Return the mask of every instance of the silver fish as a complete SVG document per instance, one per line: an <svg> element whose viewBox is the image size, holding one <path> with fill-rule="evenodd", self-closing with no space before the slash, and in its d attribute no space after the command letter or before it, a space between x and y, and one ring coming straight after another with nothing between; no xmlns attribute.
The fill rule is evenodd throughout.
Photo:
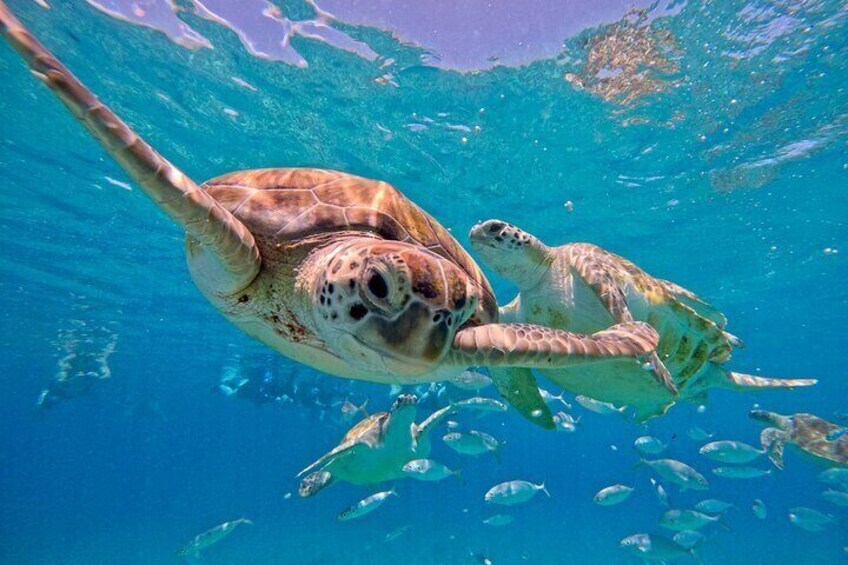
<svg viewBox="0 0 848 565"><path fill-rule="evenodd" d="M450 378L449 382L453 385L463 390L474 391L485 388L492 384L491 378L481 372L474 370L467 370L455 376Z"/></svg>
<svg viewBox="0 0 848 565"><path fill-rule="evenodd" d="M353 419L357 415L355 414L361 413L363 417L367 417L368 415L365 409L368 403L368 398L359 406L357 406L350 401L349 399L345 399L341 407L341 412L344 417L349 420Z"/></svg>
<svg viewBox="0 0 848 565"><path fill-rule="evenodd" d="M664 444L657 438L652 436L641 436L634 441L634 447L641 455L658 455L666 449L666 445Z"/></svg>
<svg viewBox="0 0 848 565"><path fill-rule="evenodd" d="M821 482L840 487L844 489L848 489L848 468L831 468L819 473L818 478Z"/></svg>
<svg viewBox="0 0 848 565"><path fill-rule="evenodd" d="M546 490L544 482L538 485L524 480L514 480L498 484L491 488L484 496L484 500L490 503L502 505L513 505L526 502L533 498L540 491L544 492L549 498L551 494Z"/></svg>
<svg viewBox="0 0 848 565"><path fill-rule="evenodd" d="M455 403L455 406L458 406L475 410L487 412L505 412L507 408L506 404L495 399L480 397L474 397Z"/></svg>
<svg viewBox="0 0 848 565"><path fill-rule="evenodd" d="M732 504L722 501L714 499L705 499L696 504L694 508L699 511L710 514L721 514L734 507Z"/></svg>
<svg viewBox="0 0 848 565"><path fill-rule="evenodd" d="M250 520L245 518L239 518L239 519L223 523L198 535L185 545L178 550L177 554L181 556L199 557L201 551L218 542L231 533L238 526L244 524L252 525L254 523Z"/></svg>
<svg viewBox="0 0 848 565"><path fill-rule="evenodd" d="M676 531L691 530L697 530L710 524L720 522L721 516L713 516L694 510L668 510L660 519L660 526Z"/></svg>
<svg viewBox="0 0 848 565"><path fill-rule="evenodd" d="M683 530L676 533L672 538L675 543L686 549L691 549L696 547L703 543L706 539L706 536L697 530Z"/></svg>
<svg viewBox="0 0 848 565"><path fill-rule="evenodd" d="M627 499L631 495L634 490L634 488L619 484L616 484L602 489L595 495L593 499L596 504L603 506L610 506L619 504Z"/></svg>
<svg viewBox="0 0 848 565"><path fill-rule="evenodd" d="M406 533L412 527L408 524L397 527L391 531L386 534L384 538L384 542L389 542L394 540L400 537Z"/></svg>
<svg viewBox="0 0 848 565"><path fill-rule="evenodd" d="M757 449L745 443L736 441L723 440L708 443L700 448L699 453L704 456L723 463L740 464L748 463L765 454L765 450Z"/></svg>
<svg viewBox="0 0 848 565"><path fill-rule="evenodd" d="M642 462L650 467L664 480L678 485L683 492L688 489L695 490L708 490L709 484L705 477L693 468L682 462L671 459L661 459L649 461L643 459Z"/></svg>
<svg viewBox="0 0 848 565"><path fill-rule="evenodd" d="M752 511L755 516L756 517L761 520L765 520L767 517L767 508L764 502L760 499L755 499L752 504Z"/></svg>
<svg viewBox="0 0 848 565"><path fill-rule="evenodd" d="M826 526L835 522L834 518L830 516L811 508L805 507L796 507L791 509L788 515L789 520L793 525L810 532L816 532L824 530Z"/></svg>
<svg viewBox="0 0 848 565"><path fill-rule="evenodd" d="M730 467L721 467L715 468L711 471L716 475L724 478L737 479L747 479L758 478L770 474L772 470L765 470L753 467L745 466L734 466Z"/></svg>
<svg viewBox="0 0 848 565"><path fill-rule="evenodd" d="M712 438L714 434L706 432L702 428L698 427L693 427L688 430L687 434L689 438L695 441L705 441Z"/></svg>
<svg viewBox="0 0 848 565"><path fill-rule="evenodd" d="M554 421L557 426L557 430L562 430L571 433L577 432L577 428L580 423L581 417L575 418L565 412L561 411L552 416Z"/></svg>
<svg viewBox="0 0 848 565"><path fill-rule="evenodd" d="M645 561L666 562L673 561L686 555L694 555L694 551L683 547L671 540L661 536L645 534L636 534L621 540L620 547L625 550Z"/></svg>
<svg viewBox="0 0 848 565"><path fill-rule="evenodd" d="M444 465L430 459L416 459L405 464L402 469L407 475L421 481L440 481L451 476L461 477L460 471L455 471L450 469Z"/></svg>
<svg viewBox="0 0 848 565"><path fill-rule="evenodd" d="M835 489L829 489L823 492L822 492L821 496L827 501L835 505L844 507L848 507L848 492L833 490Z"/></svg>
<svg viewBox="0 0 848 565"><path fill-rule="evenodd" d="M543 400L546 404L550 404L558 400L567 410L572 408L571 404L567 402L564 398L564 392L562 392L558 395L555 396L548 391L542 388L539 388L539 391Z"/></svg>
<svg viewBox="0 0 848 565"><path fill-rule="evenodd" d="M474 430L465 433L459 432L453 432L446 434L443 438L444 443L458 453L465 455L476 456L488 453L492 453L496 460L500 463L500 449L502 445L497 439L486 433Z"/></svg>
<svg viewBox="0 0 848 565"><path fill-rule="evenodd" d="M339 521L346 521L360 518L372 512L382 505L390 496L398 496L393 487L391 490L376 493L365 498L339 513L336 518Z"/></svg>
<svg viewBox="0 0 848 565"><path fill-rule="evenodd" d="M595 399L581 395L577 395L575 399L579 404L588 410L603 415L617 414L624 415L627 408L627 406L617 407L611 403L599 401Z"/></svg>
<svg viewBox="0 0 848 565"><path fill-rule="evenodd" d="M514 517L510 515L502 514L496 514L482 521L484 524L495 527L500 527L505 526L510 524L514 521Z"/></svg>

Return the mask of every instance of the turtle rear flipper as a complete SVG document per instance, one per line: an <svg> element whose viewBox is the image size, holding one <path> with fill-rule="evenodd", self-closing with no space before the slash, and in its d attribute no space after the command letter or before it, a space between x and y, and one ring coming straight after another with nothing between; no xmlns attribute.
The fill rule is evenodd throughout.
<svg viewBox="0 0 848 565"><path fill-rule="evenodd" d="M156 204L162 210L184 229L189 237L200 245L196 253L210 252L201 264L208 287L217 292L234 293L246 288L258 274L261 262L257 245L252 234L241 222L170 162L159 154L106 106L39 42L11 12L5 4L0 1L0 32L29 65L33 74L48 86L61 101Z"/></svg>
<svg viewBox="0 0 848 565"><path fill-rule="evenodd" d="M790 388L810 386L815 385L818 381L815 379L786 379L770 378L729 371L720 370L722 375L719 380L719 386L740 391L751 391L759 389Z"/></svg>
<svg viewBox="0 0 848 565"><path fill-rule="evenodd" d="M533 423L545 429L555 429L555 425L551 411L542 398L536 379L530 369L522 367L491 367L489 371L493 381L501 396L523 416Z"/></svg>

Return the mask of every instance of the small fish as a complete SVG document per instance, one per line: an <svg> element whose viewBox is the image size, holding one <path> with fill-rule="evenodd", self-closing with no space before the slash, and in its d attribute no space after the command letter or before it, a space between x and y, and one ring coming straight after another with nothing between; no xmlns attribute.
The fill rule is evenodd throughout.
<svg viewBox="0 0 848 565"><path fill-rule="evenodd" d="M412 527L408 524L397 527L391 531L386 534L384 538L384 542L389 542L394 540L400 537L406 533Z"/></svg>
<svg viewBox="0 0 848 565"><path fill-rule="evenodd" d="M505 526L510 524L514 521L514 517L510 515L502 514L496 514L482 521L484 524L495 527L500 527Z"/></svg>
<svg viewBox="0 0 848 565"><path fill-rule="evenodd" d="M458 406L485 412L503 412L507 411L507 407L504 403L494 399L481 397L475 397L455 403L455 406Z"/></svg>
<svg viewBox="0 0 848 565"><path fill-rule="evenodd" d="M336 518L339 521L346 521L360 518L372 512L382 505L390 496L398 496L393 487L391 490L376 493L365 498L339 513Z"/></svg>
<svg viewBox="0 0 848 565"><path fill-rule="evenodd" d="M841 487L844 489L848 489L848 468L831 468L819 473L818 478L821 482L832 485Z"/></svg>
<svg viewBox="0 0 848 565"><path fill-rule="evenodd" d="M564 393L562 392L558 395L555 396L548 391L542 388L539 388L539 391L543 400L546 404L550 404L558 400L567 410L572 408L571 404L567 402L564 398Z"/></svg>
<svg viewBox="0 0 848 565"><path fill-rule="evenodd" d="M663 485L658 482L653 478L649 479L654 488L660 505L666 507L670 507L669 496Z"/></svg>
<svg viewBox="0 0 848 565"><path fill-rule="evenodd" d="M617 484L601 489L594 497L594 502L599 505L604 506L613 506L625 501L631 495L634 490L634 488L619 484Z"/></svg>
<svg viewBox="0 0 848 565"><path fill-rule="evenodd" d="M713 516L694 510L669 510L664 513L659 522L661 526L674 531L693 530L697 530L711 524L719 522L722 518L719 516Z"/></svg>
<svg viewBox="0 0 848 565"><path fill-rule="evenodd" d="M455 476L461 479L461 472L452 470L442 464L430 459L416 459L405 464L402 469L407 475L421 481L431 481L429 482L440 481L451 476Z"/></svg>
<svg viewBox="0 0 848 565"><path fill-rule="evenodd" d="M365 409L368 403L368 398L363 402L361 406L357 406L350 401L349 399L345 399L341 407L341 412L345 419L351 420L357 415L355 414L361 413L365 417L369 417Z"/></svg>
<svg viewBox="0 0 848 565"><path fill-rule="evenodd" d="M836 441L843 437L848 429L844 427L842 428L838 428L831 431L826 435L826 440L830 442Z"/></svg>
<svg viewBox="0 0 848 565"><path fill-rule="evenodd" d="M676 533L672 538L675 543L686 549L692 549L700 545L706 540L706 536L697 530L683 530Z"/></svg>
<svg viewBox="0 0 848 565"><path fill-rule="evenodd" d="M826 526L835 522L834 518L830 516L811 508L805 507L796 507L791 509L788 515L789 520L793 525L810 532L816 532L824 530Z"/></svg>
<svg viewBox="0 0 848 565"><path fill-rule="evenodd" d="M487 387L492 384L491 378L483 373L475 370L466 370L459 374L450 378L449 382L456 387L468 391L476 391Z"/></svg>
<svg viewBox="0 0 848 565"><path fill-rule="evenodd" d="M664 480L678 485L683 492L688 489L695 490L708 490L709 484L705 477L693 468L682 462L672 459L661 459L649 461L644 459L640 461L649 466Z"/></svg>
<svg viewBox="0 0 848 565"><path fill-rule="evenodd" d="M558 430L561 429L567 432L572 433L576 432L577 428L580 423L581 417L575 419L570 415L565 412L561 411L552 416Z"/></svg>
<svg viewBox="0 0 848 565"><path fill-rule="evenodd" d="M844 507L848 507L848 492L833 490L834 489L829 489L821 493L821 496L827 501L835 505Z"/></svg>
<svg viewBox="0 0 848 565"><path fill-rule="evenodd" d="M724 478L735 479L749 479L758 478L770 474L772 470L765 470L753 467L745 466L735 466L731 467L721 467L715 468L711 471L716 475Z"/></svg>
<svg viewBox="0 0 848 565"><path fill-rule="evenodd" d="M714 434L706 432L702 428L698 427L691 427L687 433L688 437L694 441L699 441L697 442L705 441L712 438Z"/></svg>
<svg viewBox="0 0 848 565"><path fill-rule="evenodd" d="M664 451L668 447L658 439L652 436L641 436L634 441L634 447L641 455L657 455Z"/></svg>
<svg viewBox="0 0 848 565"><path fill-rule="evenodd" d="M457 429L460 425L459 423L453 420L448 420L446 423L447 428L450 429Z"/></svg>
<svg viewBox="0 0 848 565"><path fill-rule="evenodd" d="M493 561L491 559L480 553L470 552L470 556L482 565L493 565Z"/></svg>
<svg viewBox="0 0 848 565"><path fill-rule="evenodd" d="M185 545L178 550L177 554L181 556L199 557L201 551L218 542L231 533L238 526L244 524L253 525L252 521L245 518L239 518L239 519L223 523L198 535Z"/></svg>
<svg viewBox="0 0 848 565"><path fill-rule="evenodd" d="M627 408L626 406L618 407L610 403L599 401L582 395L578 395L574 398L579 404L588 410L603 415L617 414L624 415Z"/></svg>
<svg viewBox="0 0 848 565"><path fill-rule="evenodd" d="M687 555L694 555L694 550L685 548L671 540L661 536L645 534L636 534L621 540L620 547L643 560L648 561L652 561L664 563L673 561Z"/></svg>
<svg viewBox="0 0 848 565"><path fill-rule="evenodd" d="M723 463L740 464L748 463L756 459L764 454L766 450L760 450L742 442L734 441L725 440L711 442L706 444L700 448L699 453L704 456Z"/></svg>
<svg viewBox="0 0 848 565"><path fill-rule="evenodd" d="M752 504L752 511L755 516L756 517L761 520L765 520L767 517L767 508L764 502L760 499L755 499Z"/></svg>
<svg viewBox="0 0 848 565"><path fill-rule="evenodd" d="M696 504L694 508L699 511L710 514L721 514L734 507L732 504L722 501L714 499L705 499Z"/></svg>
<svg viewBox="0 0 848 565"><path fill-rule="evenodd" d="M544 482L538 485L524 480L514 480L498 484L485 493L484 500L487 502L502 505L513 505L526 502L533 498L540 491L544 492L549 498L551 494L546 490Z"/></svg>
<svg viewBox="0 0 848 565"><path fill-rule="evenodd" d="M446 445L458 453L465 455L476 456L488 453L492 454L499 463L500 461L500 449L502 445L497 439L486 433L473 430L466 433L456 432L452 432L445 435L443 439Z"/></svg>

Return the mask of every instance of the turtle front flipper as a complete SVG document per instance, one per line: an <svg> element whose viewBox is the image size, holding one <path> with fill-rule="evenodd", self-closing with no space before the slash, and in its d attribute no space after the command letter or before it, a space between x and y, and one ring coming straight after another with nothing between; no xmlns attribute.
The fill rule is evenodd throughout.
<svg viewBox="0 0 848 565"><path fill-rule="evenodd" d="M790 388L812 386L819 382L815 379L799 379L801 378L790 379L770 378L729 371L720 370L721 374L717 385L739 391L753 391L762 389Z"/></svg>
<svg viewBox="0 0 848 565"><path fill-rule="evenodd" d="M463 329L456 334L450 354L451 365L469 366L547 368L570 366L623 358L641 358L655 350L660 337L653 327L640 321L614 325L609 329L590 335L584 335L531 324L491 324Z"/></svg>
<svg viewBox="0 0 848 565"><path fill-rule="evenodd" d="M761 433L760 440L763 448L772 462L778 469L783 470L784 468L783 455L786 436L786 432L773 428L766 428Z"/></svg>
<svg viewBox="0 0 848 565"><path fill-rule="evenodd" d="M208 281L207 286L216 292L231 293L240 291L252 282L259 271L260 263L259 251L253 236L243 224L172 164L160 155L109 109L40 43L12 13L4 3L0 0L0 32L28 64L34 75L47 85L54 93L155 203L169 216L185 230L189 237L199 243L202 249L211 251L210 261L204 261L204 276Z"/></svg>
<svg viewBox="0 0 848 565"><path fill-rule="evenodd" d="M570 263L575 273L594 293L612 317L615 322L620 323L632 322L634 318L629 308L621 282L629 277L639 277L639 282L649 290L653 282L633 264L620 258L613 256L601 248L588 244L575 244L569 248ZM659 383L675 396L679 393L669 371L656 352L649 352L646 359L647 367ZM661 299L664 288L654 283L655 292L645 292L650 297Z"/></svg>
<svg viewBox="0 0 848 565"><path fill-rule="evenodd" d="M545 429L551 430L556 428L551 411L542 398L536 379L529 368L519 367L490 367L489 372L496 387L505 401L516 409L520 414L533 423Z"/></svg>

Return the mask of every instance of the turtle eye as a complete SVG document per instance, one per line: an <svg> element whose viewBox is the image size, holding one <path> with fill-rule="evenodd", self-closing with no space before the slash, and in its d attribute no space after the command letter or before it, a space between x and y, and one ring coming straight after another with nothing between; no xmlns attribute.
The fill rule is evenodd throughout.
<svg viewBox="0 0 848 565"><path fill-rule="evenodd" d="M374 272L370 277L367 283L368 288L372 295L379 299L385 299L388 295L388 285L382 274Z"/></svg>

